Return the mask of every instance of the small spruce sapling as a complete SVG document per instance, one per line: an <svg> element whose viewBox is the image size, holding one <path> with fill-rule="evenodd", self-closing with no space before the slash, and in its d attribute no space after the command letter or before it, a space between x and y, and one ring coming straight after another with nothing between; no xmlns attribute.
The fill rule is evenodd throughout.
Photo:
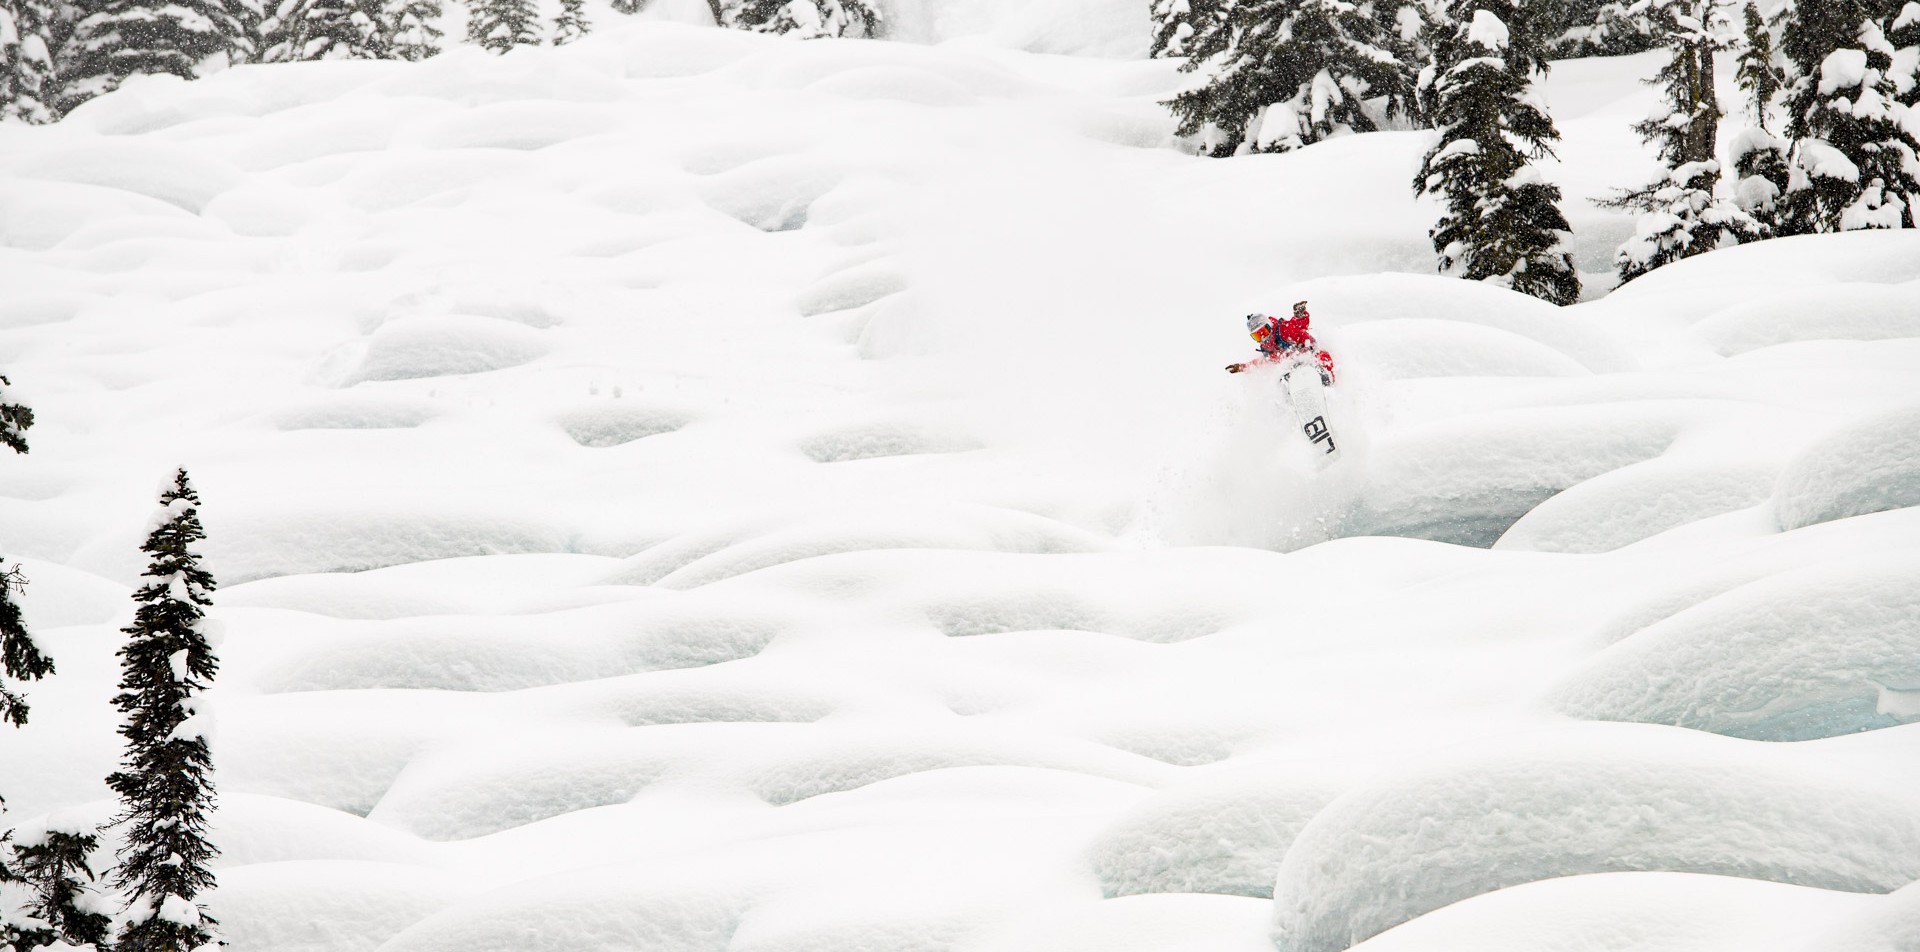
<svg viewBox="0 0 1920 952"><path fill-rule="evenodd" d="M91 855L98 847L97 831L88 826L72 824L12 843L13 874L31 896L24 911L27 919L13 941L13 950L20 952L62 943L76 951L107 948L111 925L107 900L92 885L96 878L91 865Z"/></svg>
<svg viewBox="0 0 1920 952"><path fill-rule="evenodd" d="M134 623L123 630L129 639L120 650L122 677L114 704L126 717L118 731L126 739L122 769L108 776L107 783L119 796L121 810L114 820L126 836L113 884L128 897L129 909L116 943L116 952L190 952L220 943L216 921L195 900L215 884L209 863L218 853L205 834L214 799L210 756L199 699L212 683L217 667L205 615L215 583L190 546L205 538L198 516L199 499L182 468L164 489L143 550L151 559L144 584L133 596L137 604Z"/></svg>
<svg viewBox="0 0 1920 952"><path fill-rule="evenodd" d="M34 415L31 408L9 392L10 382L4 375L0 375L0 445L13 450L17 453L27 453L29 449L24 433L34 423Z"/></svg>

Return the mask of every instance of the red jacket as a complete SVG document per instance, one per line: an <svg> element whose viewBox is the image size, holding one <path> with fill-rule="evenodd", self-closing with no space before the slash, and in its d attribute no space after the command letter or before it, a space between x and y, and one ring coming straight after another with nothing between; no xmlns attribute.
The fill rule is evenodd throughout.
<svg viewBox="0 0 1920 952"><path fill-rule="evenodd" d="M1269 317L1269 326L1274 327L1276 332L1259 343L1261 357L1247 363L1254 365L1279 362L1299 355L1312 354L1323 370L1329 382L1334 378L1334 362L1329 352L1317 349L1317 343L1308 328L1310 319L1304 314L1284 319Z"/></svg>

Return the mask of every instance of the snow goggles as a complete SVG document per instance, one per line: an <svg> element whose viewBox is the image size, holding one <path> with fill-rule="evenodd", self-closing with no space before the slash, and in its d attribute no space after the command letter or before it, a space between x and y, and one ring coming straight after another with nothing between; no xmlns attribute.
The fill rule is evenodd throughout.
<svg viewBox="0 0 1920 952"><path fill-rule="evenodd" d="M1271 324L1262 324L1250 330L1250 334L1253 339L1260 342L1264 342L1273 335L1273 328Z"/></svg>

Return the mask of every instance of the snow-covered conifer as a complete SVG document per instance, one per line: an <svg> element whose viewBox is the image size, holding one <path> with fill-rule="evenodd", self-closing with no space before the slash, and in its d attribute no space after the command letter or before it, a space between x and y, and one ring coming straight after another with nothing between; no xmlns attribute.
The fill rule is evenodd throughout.
<svg viewBox="0 0 1920 952"><path fill-rule="evenodd" d="M38 648L27 629L21 609L13 599L13 593L24 587L26 580L18 565L10 566L0 559L0 676L0 720L19 726L26 723L30 709L25 700L11 689L9 680L38 680L54 672L54 665Z"/></svg>
<svg viewBox="0 0 1920 952"><path fill-rule="evenodd" d="M286 62L327 59L382 59L392 57L391 48L378 0L282 0L264 26L265 37L261 59L266 62Z"/></svg>
<svg viewBox="0 0 1920 952"><path fill-rule="evenodd" d="M592 29L584 8L584 0L561 0L561 8L554 21L552 41L554 45L566 45L587 35Z"/></svg>
<svg viewBox="0 0 1920 952"><path fill-rule="evenodd" d="M396 0L386 18L386 32L390 55L395 58L411 61L420 61L436 55L441 51L444 32L437 24L443 13L442 0Z"/></svg>
<svg viewBox="0 0 1920 952"><path fill-rule="evenodd" d="M19 925L12 944L14 952L20 952L62 943L76 951L106 948L111 925L106 898L93 888L95 877L90 858L98 844L97 832L90 827L53 828L33 837L24 837L10 844L13 856L12 874L31 896L24 911L27 921Z"/></svg>
<svg viewBox="0 0 1920 952"><path fill-rule="evenodd" d="M9 566L0 559L0 721L21 727L28 721L29 705L12 689L11 680L37 680L55 672L51 661L41 652L28 631L22 611L12 595L26 584L18 566ZM44 921L30 914L24 921L13 917L5 902L0 900L0 948L23 950L50 944L52 933ZM23 406L7 403L6 378L0 376L0 443L22 453L28 450L23 431L32 424L32 414ZM22 880L19 872L0 854L0 885ZM7 845L10 838L4 827L0 827L0 846ZM4 809L4 798L0 796L0 810Z"/></svg>
<svg viewBox="0 0 1920 952"><path fill-rule="evenodd" d="M1790 68L1781 96L1787 115L1786 135L1793 143L1784 213L1786 228L1795 233L1914 226L1914 204L1920 201L1920 144L1906 127L1891 71L1894 52L1872 8L1858 0L1791 0L1783 12L1780 49Z"/></svg>
<svg viewBox="0 0 1920 952"><path fill-rule="evenodd" d="M1195 57L1198 51L1210 48L1212 41L1228 29L1233 0L1154 0L1150 9L1152 28L1150 55L1155 58Z"/></svg>
<svg viewBox="0 0 1920 952"><path fill-rule="evenodd" d="M863 0L730 0L722 6L721 18L723 25L739 29L790 35L807 39L836 37L867 38L880 37L883 27L883 18L877 7Z"/></svg>
<svg viewBox="0 0 1920 952"><path fill-rule="evenodd" d="M1235 7L1231 48L1205 67L1212 75L1207 84L1180 94L1168 104L1180 122L1179 134L1198 137L1205 151L1218 157L1242 152L1286 152L1339 134L1376 131L1380 119L1411 111L1412 74L1392 50L1393 37L1368 10L1343 0L1243 0Z"/></svg>
<svg viewBox="0 0 1920 952"><path fill-rule="evenodd" d="M1757 124L1736 132L1729 143L1729 154L1734 170L1734 202L1741 211L1760 225L1764 235L1771 237L1788 233L1781 218L1783 210L1782 198L1789 180L1788 144Z"/></svg>
<svg viewBox="0 0 1920 952"><path fill-rule="evenodd" d="M20 453L27 453L29 448L24 433L34 422L33 410L8 391L12 384L4 375L0 375L0 445Z"/></svg>
<svg viewBox="0 0 1920 952"><path fill-rule="evenodd" d="M1622 245L1614 259L1622 283L1682 258L1712 250L1728 240L1749 241L1764 237L1765 227L1732 202L1715 196L1721 169L1715 152L1721 113L1714 85L1714 54L1729 44L1727 29L1716 10L1717 0L1653 0L1648 14L1670 57L1650 83L1662 89L1663 99L1654 114L1634 127L1644 141L1656 145L1667 170L1654 182L1601 204L1640 211L1635 235Z"/></svg>
<svg viewBox="0 0 1920 952"><path fill-rule="evenodd" d="M1736 56L1736 80L1745 95L1745 108L1756 125L1768 126L1768 113L1774 98L1781 85L1780 71L1771 31L1755 3L1750 0L1742 6L1742 41Z"/></svg>
<svg viewBox="0 0 1920 952"><path fill-rule="evenodd" d="M126 837L113 883L127 895L130 908L116 944L116 952L190 952L218 943L217 922L194 900L215 883L207 864L218 852L204 835L214 796L205 723L196 705L218 669L207 631L205 612L215 583L190 546L205 537L198 516L199 499L182 468L164 489L144 549L152 561L143 576L149 579L133 596L137 604L134 623L122 631L130 637L120 651L122 678L114 703L126 716L118 732L126 739L123 769L108 776L108 785L118 794L122 809L115 821Z"/></svg>
<svg viewBox="0 0 1920 952"><path fill-rule="evenodd" d="M33 123L51 122L55 117L52 103L56 90L53 55L56 8L49 0L0 0L0 120L12 119Z"/></svg>
<svg viewBox="0 0 1920 952"><path fill-rule="evenodd" d="M12 597L13 593L25 585L25 578L17 566L9 567L0 559L0 719L18 726L26 723L29 709L24 700L10 689L9 680L37 680L53 673L54 665L39 650L28 632L22 611ZM0 375L0 445L22 454L30 450L24 433L34 422L33 411L9 392L10 380Z"/></svg>
<svg viewBox="0 0 1920 952"><path fill-rule="evenodd" d="M1742 41L1737 45L1736 80L1743 93L1743 109L1749 124L1731 136L1728 149L1734 176L1734 199L1739 208L1762 225L1768 235L1781 234L1781 200L1788 183L1788 144L1770 132L1775 99L1781 84L1781 69L1770 28L1752 0L1742 5Z"/></svg>
<svg viewBox="0 0 1920 952"><path fill-rule="evenodd" d="M1540 99L1536 83L1545 70L1544 47L1523 0L1448 0L1432 43L1433 57L1422 79L1430 87L1431 119L1441 139L1426 155L1413 184L1417 193L1437 195L1447 206L1430 233L1442 273L1497 283L1557 304L1570 304L1579 297L1580 279L1565 245L1570 226L1558 207L1560 189L1546 182L1527 159L1548 156L1558 134Z"/></svg>
<svg viewBox="0 0 1920 952"><path fill-rule="evenodd" d="M504 54L517 46L538 44L538 16L533 0L467 0L468 12L467 39L496 54Z"/></svg>
<svg viewBox="0 0 1920 952"><path fill-rule="evenodd" d="M1898 101L1908 108L1920 108L1920 0L1909 0L1898 7L1887 26L1886 37L1895 50L1892 75Z"/></svg>
<svg viewBox="0 0 1920 952"><path fill-rule="evenodd" d="M72 34L59 49L56 63L61 89L56 106L62 114L82 102L118 87L127 77L137 74L167 73L190 79L254 57L249 0L169 0L161 4L150 0L79 0Z"/></svg>
<svg viewBox="0 0 1920 952"><path fill-rule="evenodd" d="M1553 7L1544 4L1537 15L1543 18L1553 17L1557 22L1541 24L1549 38L1548 51L1555 58L1624 55L1646 51L1658 44L1658 31L1654 16L1649 16L1649 0L1585 0L1558 6L1558 17Z"/></svg>

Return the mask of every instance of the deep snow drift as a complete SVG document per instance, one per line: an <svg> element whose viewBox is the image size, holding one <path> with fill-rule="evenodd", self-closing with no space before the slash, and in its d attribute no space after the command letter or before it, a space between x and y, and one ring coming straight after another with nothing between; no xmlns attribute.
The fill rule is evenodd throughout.
<svg viewBox="0 0 1920 952"><path fill-rule="evenodd" d="M584 43L493 58L467 48L425 63L312 63L134 83L51 128L0 127L0 367L38 410L31 456L0 458L0 553L27 568L27 615L61 672L31 689L34 723L0 733L0 787L20 828L108 810L114 659L154 485L178 462L200 486L225 637L217 698L219 917L236 952L1000 950L1741 950L1914 949L1920 911L1920 445L1920 234L1881 233L1785 240L1706 255L1602 296L1610 252L1632 223L1585 203L1652 167L1628 127L1649 107L1650 58L1560 63L1548 94L1566 139L1559 179L1596 300L1567 309L1428 274L1430 207L1407 195L1425 137L1405 131L1336 140L1290 155L1199 161L1175 148L1161 100L1185 80L1169 64L1130 59L1105 2L896 9L913 43L795 42L666 22L610 22ZM1239 316L1305 299L1342 368L1333 406L1353 435L1338 465L1317 474L1280 419L1271 375L1221 373L1248 350Z"/></svg>

